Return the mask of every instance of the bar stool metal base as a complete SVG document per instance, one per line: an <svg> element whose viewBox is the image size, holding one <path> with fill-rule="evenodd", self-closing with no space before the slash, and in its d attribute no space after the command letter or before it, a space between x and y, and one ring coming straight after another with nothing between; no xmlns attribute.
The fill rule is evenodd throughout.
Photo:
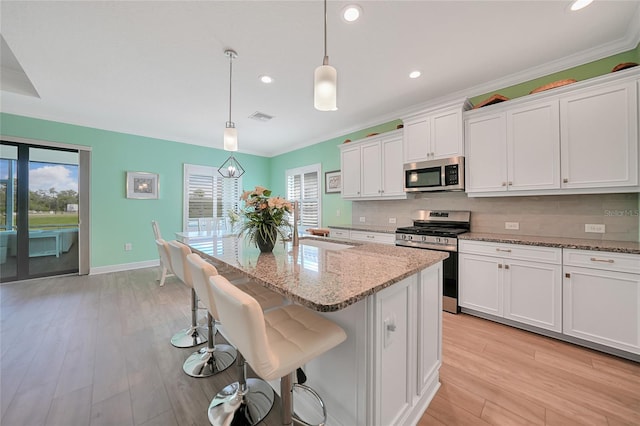
<svg viewBox="0 0 640 426"><path fill-rule="evenodd" d="M171 344L176 347L181 348L187 348L197 346L207 342L207 337L208 331L207 327L203 326L193 326L182 330L175 334L171 339Z"/></svg>
<svg viewBox="0 0 640 426"><path fill-rule="evenodd" d="M226 369L234 363L237 357L237 353L236 349L229 345L223 344L217 344L213 349L205 347L190 355L183 365L183 369L186 374L192 377L200 378L209 377Z"/></svg>
<svg viewBox="0 0 640 426"><path fill-rule="evenodd" d="M215 426L222 425L241 425L254 426L267 416L273 406L274 400L274 392L270 385L262 379L250 378L246 380L246 389L243 393L238 382L233 383L227 386L218 393L210 403L208 411L208 415L210 423Z"/></svg>

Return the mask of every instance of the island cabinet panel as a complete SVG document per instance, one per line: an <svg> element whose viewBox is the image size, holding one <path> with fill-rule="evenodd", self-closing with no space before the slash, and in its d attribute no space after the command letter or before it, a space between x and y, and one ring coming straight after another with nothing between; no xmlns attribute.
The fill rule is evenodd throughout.
<svg viewBox="0 0 640 426"><path fill-rule="evenodd" d="M416 424L439 389L439 371L442 355L442 264L438 263L382 290L368 298L339 311L320 314L342 326L349 337L342 344L305 365L309 385L321 394L328 408L329 424L342 425L382 426L406 424Z"/></svg>
<svg viewBox="0 0 640 426"><path fill-rule="evenodd" d="M374 379L376 392L374 397L375 417L374 423L382 425L400 424L402 419L411 407L413 400L414 362L416 315L414 307L415 301L416 282L415 276L378 293L375 298L375 314L377 319L374 337L376 344L376 356L374 362Z"/></svg>
<svg viewBox="0 0 640 426"><path fill-rule="evenodd" d="M415 395L419 396L434 392L434 388L437 384L432 379L437 375L442 362L442 322L440 317L436 318L435 312L442 312L442 285L443 273L440 267L432 267L431 269L422 271L420 275L420 281L418 285L417 336L417 384ZM437 340L438 344L434 345Z"/></svg>
<svg viewBox="0 0 640 426"><path fill-rule="evenodd" d="M640 355L640 274L636 273L618 272L634 259L636 265L640 265L640 256L634 255L600 252L588 252L576 250L565 250L565 256L563 290L563 330L564 334ZM591 260L593 264L589 266L583 266L583 258Z"/></svg>

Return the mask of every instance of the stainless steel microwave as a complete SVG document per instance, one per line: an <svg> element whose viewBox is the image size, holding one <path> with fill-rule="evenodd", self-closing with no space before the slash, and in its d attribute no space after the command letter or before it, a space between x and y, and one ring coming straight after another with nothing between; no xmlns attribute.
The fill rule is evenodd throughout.
<svg viewBox="0 0 640 426"><path fill-rule="evenodd" d="M450 191L464 191L464 156L447 158L414 163L408 163L404 165L404 192Z"/></svg>

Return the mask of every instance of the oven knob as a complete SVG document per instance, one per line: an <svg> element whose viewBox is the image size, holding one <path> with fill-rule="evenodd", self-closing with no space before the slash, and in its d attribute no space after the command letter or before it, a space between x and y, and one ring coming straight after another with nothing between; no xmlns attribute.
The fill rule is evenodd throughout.
<svg viewBox="0 0 640 426"><path fill-rule="evenodd" d="M448 244L449 242L448 238L444 238L443 241L445 244Z"/></svg>
<svg viewBox="0 0 640 426"><path fill-rule="evenodd" d="M410 235L406 235L406 239L408 240L412 240L412 236Z"/></svg>
<svg viewBox="0 0 640 426"><path fill-rule="evenodd" d="M441 238L440 237L436 237L436 242L439 243L441 242Z"/></svg>

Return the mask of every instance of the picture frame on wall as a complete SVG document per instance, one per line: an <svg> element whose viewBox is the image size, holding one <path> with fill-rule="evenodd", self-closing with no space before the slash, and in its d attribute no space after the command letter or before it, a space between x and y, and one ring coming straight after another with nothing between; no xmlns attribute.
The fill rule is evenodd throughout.
<svg viewBox="0 0 640 426"><path fill-rule="evenodd" d="M336 170L332 171L325 172L325 194L334 193L341 193L341 170Z"/></svg>
<svg viewBox="0 0 640 426"><path fill-rule="evenodd" d="M126 177L126 198L133 199L158 199L159 183L159 175L155 173L143 172L127 172Z"/></svg>

